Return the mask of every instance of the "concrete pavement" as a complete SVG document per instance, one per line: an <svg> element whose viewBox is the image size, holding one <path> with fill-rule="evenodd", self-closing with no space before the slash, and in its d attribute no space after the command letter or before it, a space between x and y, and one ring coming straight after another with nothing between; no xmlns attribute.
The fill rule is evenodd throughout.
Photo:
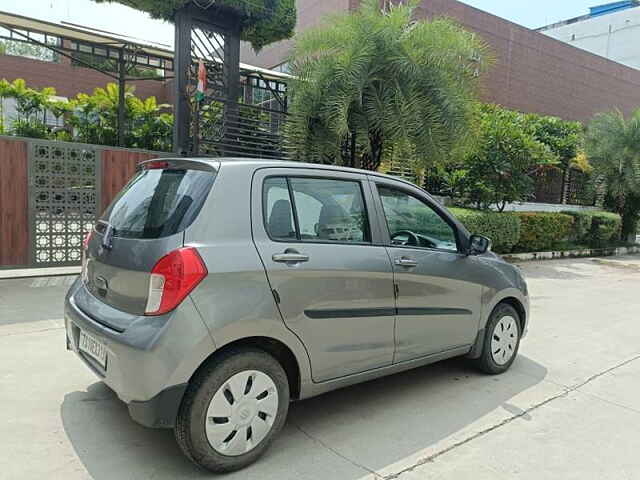
<svg viewBox="0 0 640 480"><path fill-rule="evenodd" d="M532 320L530 332L511 371L497 378L477 373L461 360L449 361L334 392L292 405L286 428L265 457L250 468L225 477L231 479L344 479L349 480L398 479L598 479L640 479L640 278L640 256L598 260L571 260L522 264L532 293ZM129 419L126 407L71 354L65 351L62 324L62 300L69 277L0 281L0 479L183 479L215 477L192 466L180 453L170 431L144 429Z"/></svg>

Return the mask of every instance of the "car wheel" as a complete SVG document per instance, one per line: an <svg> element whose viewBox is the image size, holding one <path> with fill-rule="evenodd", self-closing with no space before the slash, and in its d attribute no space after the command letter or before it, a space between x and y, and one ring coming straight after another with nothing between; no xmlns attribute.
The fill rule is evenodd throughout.
<svg viewBox="0 0 640 480"><path fill-rule="evenodd" d="M508 370L514 361L517 355L519 347L521 334L521 324L520 317L517 311L510 305L502 303L497 306L493 311L487 324L482 354L476 362L479 368L486 373L494 375L503 373Z"/></svg>
<svg viewBox="0 0 640 480"><path fill-rule="evenodd" d="M176 439L184 454L197 465L214 472L227 472L240 469L257 460L265 451L285 423L289 404L289 386L287 376L279 362L267 353L257 350L235 350L215 358L200 371L190 383L184 397L176 420L175 433Z"/></svg>

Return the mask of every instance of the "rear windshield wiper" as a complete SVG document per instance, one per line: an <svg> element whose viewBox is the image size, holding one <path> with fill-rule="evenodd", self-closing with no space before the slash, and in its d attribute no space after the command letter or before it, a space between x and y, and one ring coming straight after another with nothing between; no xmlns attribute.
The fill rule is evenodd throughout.
<svg viewBox="0 0 640 480"><path fill-rule="evenodd" d="M116 235L116 231L115 227L111 224L107 223L105 231L103 235L102 242L102 246L104 249L111 250L113 245L112 244L113 237Z"/></svg>

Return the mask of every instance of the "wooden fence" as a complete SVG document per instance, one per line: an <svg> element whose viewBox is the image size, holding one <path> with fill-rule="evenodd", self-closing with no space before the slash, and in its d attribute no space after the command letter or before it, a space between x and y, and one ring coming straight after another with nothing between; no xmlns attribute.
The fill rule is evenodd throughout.
<svg viewBox="0 0 640 480"><path fill-rule="evenodd" d="M145 160L168 155L164 153L71 143L1 136L0 141L0 268L79 264L81 240L86 231L86 225L94 222L135 172L137 164ZM87 165L92 168L86 169L79 178L76 172Z"/></svg>
<svg viewBox="0 0 640 480"><path fill-rule="evenodd" d="M8 140L3 138L0 142L0 266L9 265L28 265L29 243L28 202L28 181L27 146L25 141Z"/></svg>

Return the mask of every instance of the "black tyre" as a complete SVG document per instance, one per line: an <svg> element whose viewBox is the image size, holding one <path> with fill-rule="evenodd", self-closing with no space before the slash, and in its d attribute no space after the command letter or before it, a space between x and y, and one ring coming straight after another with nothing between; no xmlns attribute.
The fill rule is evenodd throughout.
<svg viewBox="0 0 640 480"><path fill-rule="evenodd" d="M475 362L479 369L486 373L494 375L503 373L509 369L513 363L517 355L519 347L521 334L521 320L517 311L510 305L502 303L495 307L490 317L485 330L485 337L483 347L482 354Z"/></svg>
<svg viewBox="0 0 640 480"><path fill-rule="evenodd" d="M227 472L240 469L254 462L266 451L276 434L282 429L287 416L290 394L287 376L279 362L270 355L260 350L241 349L226 353L210 361L192 380L182 402L176 421L175 437L184 454L197 465L214 472Z"/></svg>

